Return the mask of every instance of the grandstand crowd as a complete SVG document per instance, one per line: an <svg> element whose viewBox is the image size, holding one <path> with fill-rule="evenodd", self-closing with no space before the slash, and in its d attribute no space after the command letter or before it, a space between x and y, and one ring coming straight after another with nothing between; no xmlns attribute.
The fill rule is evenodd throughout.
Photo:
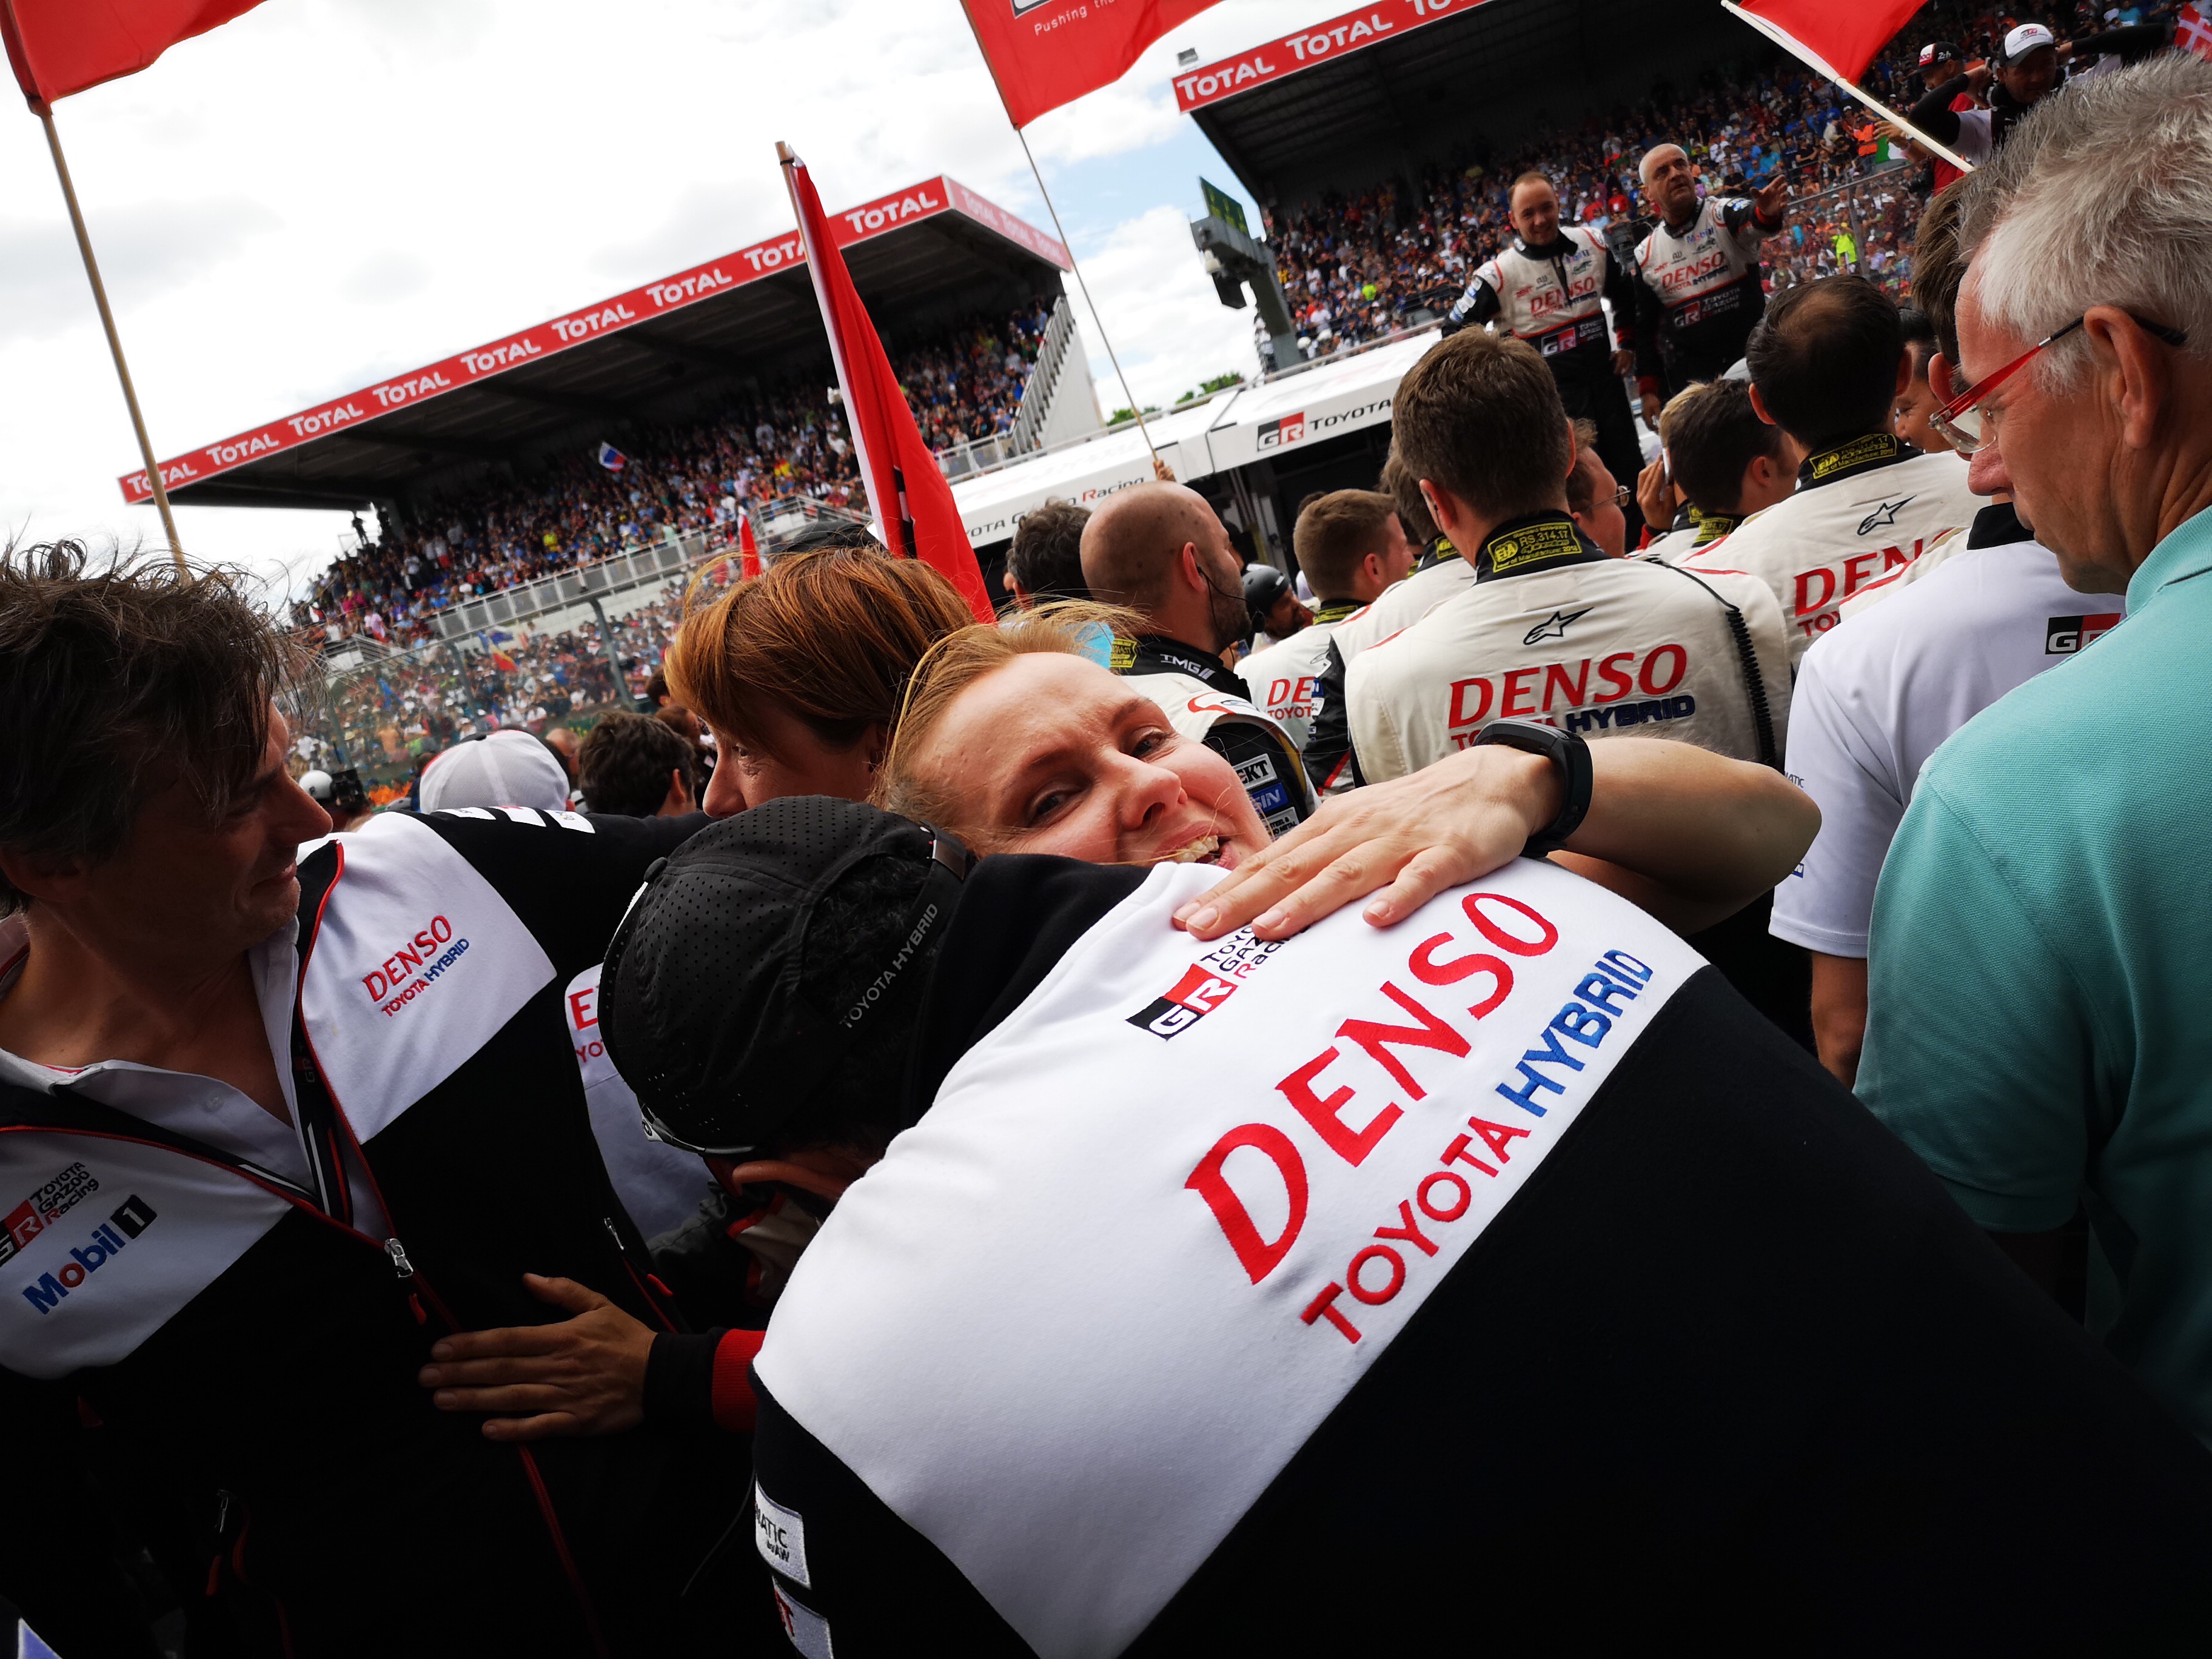
<svg viewBox="0 0 2212 1659"><path fill-rule="evenodd" d="M317 661L237 576L56 543L0 550L0 1397L18 1493L0 1525L0 1605L64 1659L225 1655L843 1656L1641 1650L1686 1638L1718 1650L2194 1654L2212 1643L2212 64L2118 16L1997 21L1980 164L1925 197L1883 172L1771 289L1800 203L1693 191L1684 129L1623 122L1584 169L1500 180L1526 262L1591 271L1558 306L1462 305L1395 385L1380 470L1297 504L1288 568L1249 564L1204 495L1163 477L1023 517L987 622L942 570L825 514L750 575L681 580L612 623ZM1726 254L1666 294L1553 232L1618 179L1613 143L1660 240ZM912 371L948 436L1002 414L1025 361L997 334ZM794 436L766 419L654 477L670 526ZM507 495L437 517L447 554L539 524ZM1613 471L1606 422L1629 421L1626 355L1658 430L1656 459ZM1781 77L1736 154L1833 118ZM1964 57L1935 58L1917 103L1970 94ZM1882 224L1910 265L1816 247ZM1601 305L1612 294L1658 337L1624 354ZM407 783L379 803L357 776L372 754Z"/></svg>
<svg viewBox="0 0 2212 1659"><path fill-rule="evenodd" d="M763 519L793 499L863 511L866 495L840 412L817 386L765 393L696 423L624 433L608 459L594 449L565 456L531 478L489 483L437 507L421 525L390 526L322 572L295 608L296 619L333 640L354 633L398 646L430 640L429 615L447 605L663 538L727 530L743 512ZM1006 318L961 325L944 337L899 352L894 364L924 435L938 449L951 447L1010 430L1051 313L1036 303Z"/></svg>

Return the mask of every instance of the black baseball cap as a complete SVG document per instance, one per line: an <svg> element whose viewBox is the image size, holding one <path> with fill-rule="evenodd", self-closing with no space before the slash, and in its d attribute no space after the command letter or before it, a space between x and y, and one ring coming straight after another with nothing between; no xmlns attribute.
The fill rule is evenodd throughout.
<svg viewBox="0 0 2212 1659"><path fill-rule="evenodd" d="M866 1027L919 994L930 948L943 934L973 859L953 837L863 804L826 796L776 799L709 826L653 867L607 951L598 1005L607 1052L637 1097L648 1128L663 1142L705 1155L738 1158L752 1153L799 1117ZM874 860L911 864L918 892L902 912L885 912L846 936L863 972L846 976L862 988L842 1007L825 1006L800 986L810 931L823 900Z"/></svg>

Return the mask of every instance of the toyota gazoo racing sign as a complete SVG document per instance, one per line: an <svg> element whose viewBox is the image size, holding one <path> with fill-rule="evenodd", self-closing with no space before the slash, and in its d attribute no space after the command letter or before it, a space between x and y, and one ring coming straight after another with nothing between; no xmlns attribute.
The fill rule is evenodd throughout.
<svg viewBox="0 0 2212 1659"><path fill-rule="evenodd" d="M161 463L163 483L169 489L207 478L267 454L282 452L328 434L696 303L713 295L805 262L796 231L756 244L432 365L396 376ZM1062 245L946 177L939 177L829 216L838 247L850 246L914 222L950 211L962 214L1066 269L1068 258ZM127 502L149 501L152 489L143 467L118 479Z"/></svg>
<svg viewBox="0 0 2212 1659"><path fill-rule="evenodd" d="M1370 386L1356 393L1262 420L1251 426L1236 425L1207 434L1216 467L1228 467L1272 456L1391 420L1395 387L1384 391Z"/></svg>
<svg viewBox="0 0 2212 1659"><path fill-rule="evenodd" d="M1231 57L1181 74L1173 81L1179 110L1187 113L1327 61L1372 46L1448 16L1470 12L1484 0L1379 0L1373 3Z"/></svg>

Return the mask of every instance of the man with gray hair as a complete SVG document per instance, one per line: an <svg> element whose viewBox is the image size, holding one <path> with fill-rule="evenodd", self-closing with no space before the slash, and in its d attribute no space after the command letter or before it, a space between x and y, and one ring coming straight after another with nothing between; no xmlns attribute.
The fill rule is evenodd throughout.
<svg viewBox="0 0 2212 1659"><path fill-rule="evenodd" d="M2042 101L1992 165L1994 199L1961 238L1972 250L1956 314L1962 390L1942 411L1954 441L1972 453L2001 441L2002 479L2075 591L2125 590L2128 614L2103 638L1978 715L1926 763L1882 871L1871 926L1869 1029L1856 1086L1866 1104L1927 1161L1970 1214L2047 1283L2057 1262L2057 1233L2086 1202L2099 1258L2090 1272L2089 1325L2199 1436L2212 1436L2212 1233L2203 1219L2212 1186L2212 1018L2206 1018L2204 824L2212 819L2212 730L2202 718L2202 688L2212 672L2212 64L2176 54L2072 87Z"/></svg>
<svg viewBox="0 0 2212 1659"><path fill-rule="evenodd" d="M1764 239L1784 228L1788 187L1779 177L1753 197L1698 196L1697 171L1680 145L1662 143L1646 153L1638 167L1644 195L1658 222L1635 249L1637 313L1634 332L1636 370L1645 421L1656 432L1663 399L1696 380L1719 379L1739 358L1765 306L1759 258Z"/></svg>

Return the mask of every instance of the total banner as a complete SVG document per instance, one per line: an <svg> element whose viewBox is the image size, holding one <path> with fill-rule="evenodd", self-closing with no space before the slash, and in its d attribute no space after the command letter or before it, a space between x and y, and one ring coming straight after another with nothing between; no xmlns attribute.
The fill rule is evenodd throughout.
<svg viewBox="0 0 2212 1659"><path fill-rule="evenodd" d="M714 295L806 263L802 240L795 231L763 241L417 369L411 370L161 462L162 482L170 489L219 474L260 457L289 449L347 426L369 420L698 303ZM1066 269L1068 257L1062 245L948 178L941 176L828 216L828 228L838 248L854 246L905 225L950 212L959 213ZM143 467L118 479L126 502L150 501L152 490Z"/></svg>
<svg viewBox="0 0 2212 1659"><path fill-rule="evenodd" d="M1471 12L1485 0L1378 0L1375 3L1233 56L1177 76L1173 82L1180 111L1188 112L1333 59L1373 46L1449 16Z"/></svg>
<svg viewBox="0 0 2212 1659"><path fill-rule="evenodd" d="M962 0L968 17L1012 125L1023 128L1042 114L1121 78L1153 40L1216 3L1218 0Z"/></svg>

